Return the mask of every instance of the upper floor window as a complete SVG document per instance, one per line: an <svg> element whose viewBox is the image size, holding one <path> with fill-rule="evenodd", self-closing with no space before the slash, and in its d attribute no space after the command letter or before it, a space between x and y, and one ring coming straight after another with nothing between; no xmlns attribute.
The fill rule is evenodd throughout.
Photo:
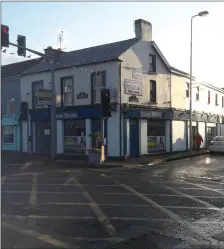
<svg viewBox="0 0 224 249"><path fill-rule="evenodd" d="M16 105L15 98L13 97L8 97L7 102L7 115L11 116L9 115L14 115L16 112Z"/></svg>
<svg viewBox="0 0 224 249"><path fill-rule="evenodd" d="M200 98L199 95L199 87L196 87L196 99L198 102Z"/></svg>
<svg viewBox="0 0 224 249"><path fill-rule="evenodd" d="M94 104L99 103L101 103L101 90L106 87L106 80L105 73L104 71L102 72L96 72L92 73L92 101Z"/></svg>
<svg viewBox="0 0 224 249"><path fill-rule="evenodd" d="M222 96L222 107L224 107L224 96Z"/></svg>
<svg viewBox="0 0 224 249"><path fill-rule="evenodd" d="M186 82L186 98L189 98L190 93L190 89L189 91L190 87L190 84Z"/></svg>
<svg viewBox="0 0 224 249"><path fill-rule="evenodd" d="M73 103L74 98L73 97L74 93L74 89L73 78L71 77L65 77L67 78L62 78L61 81L61 91L62 99L61 97L62 102L62 106L71 106L75 103Z"/></svg>
<svg viewBox="0 0 224 249"><path fill-rule="evenodd" d="M215 97L215 104L218 105L218 94L216 94Z"/></svg>
<svg viewBox="0 0 224 249"><path fill-rule="evenodd" d="M156 103L157 101L156 85L156 81L152 80L150 80L150 102L152 103Z"/></svg>
<svg viewBox="0 0 224 249"><path fill-rule="evenodd" d="M208 92L208 104L210 104L211 100L211 94L209 90Z"/></svg>
<svg viewBox="0 0 224 249"><path fill-rule="evenodd" d="M156 55L152 54L149 54L149 73L152 72L156 73Z"/></svg>
<svg viewBox="0 0 224 249"><path fill-rule="evenodd" d="M33 82L32 86L33 90L32 88L33 96L32 94L33 98L33 108L41 107L43 105L39 104L38 99L38 94L39 90L44 88L43 85L43 81L35 81L37 82Z"/></svg>

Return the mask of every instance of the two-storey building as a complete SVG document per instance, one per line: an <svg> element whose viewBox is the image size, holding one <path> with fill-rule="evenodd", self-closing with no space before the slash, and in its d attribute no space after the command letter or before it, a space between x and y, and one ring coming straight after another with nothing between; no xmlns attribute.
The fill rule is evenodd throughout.
<svg viewBox="0 0 224 249"><path fill-rule="evenodd" d="M21 138L20 122L19 117L20 117L21 89L20 81L21 77L21 73L34 65L39 62L39 59L30 60L11 64L1 66L1 119L2 141L2 150L7 150L20 151L21 147L21 143L20 136Z"/></svg>
<svg viewBox="0 0 224 249"><path fill-rule="evenodd" d="M189 74L171 67L156 44L152 39L152 24L141 19L135 21L135 38L127 40L69 52L56 51L51 48L45 49L46 53L53 52L57 54L57 61L55 73L56 98L57 102L56 114L57 124L57 154L71 153L79 155L87 154L92 142L88 133L101 130L101 102L100 95L101 89L105 87L111 89L111 101L113 105L112 117L105 121L104 137L106 138L106 155L111 158L120 158L154 153L169 152L188 149L189 139L189 131L188 126L189 112L184 104L185 95L179 95L184 91L186 82L189 82ZM24 72L21 82L21 98L28 103L30 111L30 120L22 122L23 140L22 150L26 152L30 150L36 153L50 153L50 109L46 106L40 106L37 101L37 92L39 88L51 89L51 66L47 61L43 61ZM32 136L32 142L28 147L28 136Z"/></svg>

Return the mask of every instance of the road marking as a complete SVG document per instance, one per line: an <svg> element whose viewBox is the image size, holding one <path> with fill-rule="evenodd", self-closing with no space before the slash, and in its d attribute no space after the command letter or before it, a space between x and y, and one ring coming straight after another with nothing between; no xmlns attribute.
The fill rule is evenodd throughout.
<svg viewBox="0 0 224 249"><path fill-rule="evenodd" d="M114 237L116 235L116 231L114 227L106 216L102 211L95 201L93 200L89 194L85 189L79 182L74 175L73 181L84 191L83 196L91 203L90 206L95 214L97 218L100 223L105 229L109 236ZM92 204L93 203L95 204Z"/></svg>
<svg viewBox="0 0 224 249"><path fill-rule="evenodd" d="M31 193L30 198L30 204L35 206L36 204L37 195L36 194L36 187L37 177L37 173L33 173L33 180Z"/></svg>
<svg viewBox="0 0 224 249"><path fill-rule="evenodd" d="M90 242L106 241L118 243L118 242L122 242L125 238L120 237L106 238L100 238L94 237L96 238L86 237L69 237L70 239L75 240L82 240Z"/></svg>
<svg viewBox="0 0 224 249"><path fill-rule="evenodd" d="M21 172L22 171L26 169L28 167L34 163L31 162L29 162L24 165L25 166L20 167Z"/></svg>
<svg viewBox="0 0 224 249"><path fill-rule="evenodd" d="M215 206L199 199L197 199L197 198L190 195L184 193L180 191L170 187L164 185L164 189L165 188L175 193L187 198L192 200L205 206L211 208L219 208Z"/></svg>
<svg viewBox="0 0 224 249"><path fill-rule="evenodd" d="M196 186L200 188L200 189L209 190L213 191L214 192L218 193L222 195L224 195L224 192L220 191L221 190L223 189L215 189L211 188L198 184L193 183L186 181L184 181L185 183L190 184L194 186Z"/></svg>
<svg viewBox="0 0 224 249"><path fill-rule="evenodd" d="M163 213L167 214L170 218L184 225L185 225L185 227L189 229L194 233L200 236L207 241L208 241L211 243L217 243L217 241L216 240L212 238L208 238L206 234L197 229L194 228L191 223L186 220L183 219L178 215L174 213L162 206L152 200L144 195L136 191L130 187L106 175L103 175L106 177L112 180L117 184L127 190L131 192L141 199L149 203L153 206L159 210Z"/></svg>
<svg viewBox="0 0 224 249"><path fill-rule="evenodd" d="M86 192L80 191L69 191L71 192L65 191L36 191L36 194L67 194L71 195L76 194L81 194ZM92 192L93 194L97 194L96 193L100 195L133 195L132 193L122 192L124 193L115 192L111 192L99 193L96 191L97 192ZM20 191L14 190L16 191L8 190L3 190L0 192L7 194L23 194L30 193L30 191Z"/></svg>
<svg viewBox="0 0 224 249"><path fill-rule="evenodd" d="M152 208L152 206L148 204L124 204L106 203L99 203L83 202L82 203L76 202L43 202L35 205L38 206L50 205L61 206L85 206L94 205L98 206L98 205L102 206L106 206L123 207L147 207ZM220 208L212 207L204 207L186 206L163 206L164 208L171 209L188 209L207 210L220 210ZM9 202L6 204L13 205L22 205L25 203L23 202Z"/></svg>
<svg viewBox="0 0 224 249"><path fill-rule="evenodd" d="M68 182L69 184L72 180L73 182L74 177L72 177L69 179L68 180L64 185L68 185ZM75 184L71 184L69 185L73 185Z"/></svg>
<svg viewBox="0 0 224 249"><path fill-rule="evenodd" d="M79 184L71 184L65 184L68 183L67 182L65 183L63 184L64 183L60 184L54 183L50 184L46 183L42 184L44 183L37 183L34 185L49 186L65 186L65 185L68 186L79 186ZM92 187L90 186L97 187L115 187L118 186L114 184L112 185L106 185L94 184L96 185L92 184L83 184L83 186L88 186ZM18 183L16 182L12 182L10 183L8 182L5 184L10 185L18 185ZM22 183L22 185L30 185L30 183ZM69 179L69 182L71 182L70 180L72 179Z"/></svg>
<svg viewBox="0 0 224 249"><path fill-rule="evenodd" d="M13 231L21 233L25 235L34 237L42 241L57 247L64 248L71 248L76 249L79 248L68 244L64 242L54 238L47 234L41 234L35 231L24 229L20 227L18 227L9 223L2 221L1 225Z"/></svg>

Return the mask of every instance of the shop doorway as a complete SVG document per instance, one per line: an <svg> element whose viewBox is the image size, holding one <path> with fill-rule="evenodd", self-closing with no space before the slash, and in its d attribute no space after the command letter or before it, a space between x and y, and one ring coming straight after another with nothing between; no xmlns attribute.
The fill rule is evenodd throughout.
<svg viewBox="0 0 224 249"><path fill-rule="evenodd" d="M138 124L138 120L130 120L130 155L131 157L135 157L139 156L139 135Z"/></svg>
<svg viewBox="0 0 224 249"><path fill-rule="evenodd" d="M217 135L216 131L216 127L207 127L207 147L209 145L213 138Z"/></svg>
<svg viewBox="0 0 224 249"><path fill-rule="evenodd" d="M48 122L36 122L36 153L46 154L50 154L51 146L51 130L50 123Z"/></svg>

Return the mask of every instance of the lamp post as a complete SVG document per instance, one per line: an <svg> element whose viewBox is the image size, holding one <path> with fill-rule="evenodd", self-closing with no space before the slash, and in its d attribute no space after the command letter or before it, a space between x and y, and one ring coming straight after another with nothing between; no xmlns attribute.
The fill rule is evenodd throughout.
<svg viewBox="0 0 224 249"><path fill-rule="evenodd" d="M193 19L198 16L200 17L208 15L210 13L207 11L201 11L203 12L199 12L198 14L191 17L191 31L190 48L190 154L192 154L193 149L192 132L193 134L192 129L192 41L193 25Z"/></svg>

